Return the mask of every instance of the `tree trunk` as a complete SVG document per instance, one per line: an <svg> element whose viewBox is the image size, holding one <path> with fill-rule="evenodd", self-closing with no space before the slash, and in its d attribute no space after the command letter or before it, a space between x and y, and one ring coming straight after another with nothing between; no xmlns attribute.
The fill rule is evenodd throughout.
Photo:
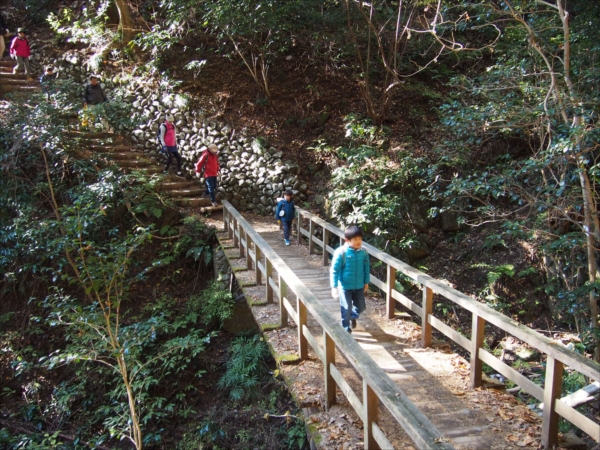
<svg viewBox="0 0 600 450"><path fill-rule="evenodd" d="M118 10L120 19L119 28L120 33L121 31L121 46L124 47L132 41L135 36L136 32L135 22L132 18L129 6L126 0L115 0L115 4Z"/></svg>

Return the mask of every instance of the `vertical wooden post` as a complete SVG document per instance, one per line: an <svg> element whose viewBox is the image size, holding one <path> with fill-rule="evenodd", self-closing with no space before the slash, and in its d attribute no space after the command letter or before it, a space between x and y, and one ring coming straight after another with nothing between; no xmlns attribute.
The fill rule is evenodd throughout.
<svg viewBox="0 0 600 450"><path fill-rule="evenodd" d="M296 309L298 317L298 334L299 356L300 360L306 360L308 357L308 342L306 338L303 333L303 326L307 326L307 310L305 305L297 294L297 307Z"/></svg>
<svg viewBox="0 0 600 450"><path fill-rule="evenodd" d="M226 207L224 207L223 210L223 218L224 232L229 232L228 228L228 211Z"/></svg>
<svg viewBox="0 0 600 450"><path fill-rule="evenodd" d="M546 363L546 371L544 389L544 403L542 429L542 445L546 448L552 448L558 441L558 431L559 417L555 410L555 401L560 398L562 387L563 363L548 355Z"/></svg>
<svg viewBox="0 0 600 450"><path fill-rule="evenodd" d="M244 244L244 240L246 241L246 247L247 245L247 239L244 239L245 235L245 232L242 226L238 223L239 237L239 257L242 258L245 256Z"/></svg>
<svg viewBox="0 0 600 450"><path fill-rule="evenodd" d="M433 291L429 288L424 285L423 286L422 317L422 344L423 348L431 347L432 335L432 329L431 324L428 323L428 316L432 313L433 309Z"/></svg>
<svg viewBox="0 0 600 450"><path fill-rule="evenodd" d="M267 258L265 257L266 278L265 282L266 286L266 297L267 303L273 303L273 289L271 285L271 280L273 277L273 267L271 261Z"/></svg>
<svg viewBox="0 0 600 450"><path fill-rule="evenodd" d="M234 248L238 246L239 242L239 231L237 221L234 217L233 221L233 225L232 229L233 233L233 244Z"/></svg>
<svg viewBox="0 0 600 450"><path fill-rule="evenodd" d="M378 410L379 402L378 398L365 379L363 379L363 408L364 428L364 448L369 450L374 449L380 449L372 433L372 423L377 423L378 419Z"/></svg>
<svg viewBox="0 0 600 450"><path fill-rule="evenodd" d="M388 319L393 319L395 316L395 301L392 295L392 291L395 289L396 277L396 269L388 264L387 267L387 278L386 307L387 315Z"/></svg>
<svg viewBox="0 0 600 450"><path fill-rule="evenodd" d="M262 257L262 253L259 247L258 247L255 242L254 246L255 248L255 273L256 285L258 286L262 284L262 273L259 266L259 261L261 261Z"/></svg>
<svg viewBox="0 0 600 450"><path fill-rule="evenodd" d="M309 255L312 255L314 252L314 243L313 239L314 235L314 222L313 220L309 218L309 241L308 245L309 251Z"/></svg>
<svg viewBox="0 0 600 450"><path fill-rule="evenodd" d="M324 228L323 229L323 266L328 266L329 264L329 254L327 248L327 247L329 243L329 239L330 233L328 229Z"/></svg>
<svg viewBox="0 0 600 450"><path fill-rule="evenodd" d="M287 293L287 285L284 279L279 274L279 295L280 317L280 327L288 327L288 313L283 301L284 297L286 297Z"/></svg>
<svg viewBox="0 0 600 450"><path fill-rule="evenodd" d="M232 239L233 237L234 230L232 221L233 221L231 214L228 214L228 235L229 239Z"/></svg>
<svg viewBox="0 0 600 450"><path fill-rule="evenodd" d="M253 266L253 261L251 255L251 246L252 242L250 236L246 233L245 232L246 240L246 266L248 271L252 270Z"/></svg>
<svg viewBox="0 0 600 450"><path fill-rule="evenodd" d="M297 225L297 244L300 245L301 245L302 241L302 216L300 212L298 212Z"/></svg>
<svg viewBox="0 0 600 450"><path fill-rule="evenodd" d="M323 361L324 367L325 400L325 405L327 410L336 403L336 385L335 381L331 375L331 366L335 364L335 345L332 338L328 335L326 331L323 331L324 345L324 354L325 360Z"/></svg>
<svg viewBox="0 0 600 450"><path fill-rule="evenodd" d="M472 315L472 329L470 355L470 375L471 387L474 388L481 386L483 363L478 356L478 351L483 345L485 333L485 320L474 313Z"/></svg>

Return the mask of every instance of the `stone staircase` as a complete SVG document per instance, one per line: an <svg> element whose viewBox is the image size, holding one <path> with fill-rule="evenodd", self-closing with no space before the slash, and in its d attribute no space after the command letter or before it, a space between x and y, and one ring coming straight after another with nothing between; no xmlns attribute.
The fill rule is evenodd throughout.
<svg viewBox="0 0 600 450"><path fill-rule="evenodd" d="M144 153L138 151L124 140L111 133L88 131L73 131L72 134L91 151L99 154L116 165L125 172L136 170L144 173L149 176L160 176L164 178L158 183L157 190L173 198L176 205L189 208L199 208L199 212L205 213L222 210L222 205L213 207L209 198L203 196L204 189L199 180L176 176L171 174L161 175L164 168L161 162L158 162Z"/></svg>
<svg viewBox="0 0 600 450"><path fill-rule="evenodd" d="M16 65L16 61L11 59L0 59L0 94L3 98L7 94L16 92L28 94L41 91L41 87L38 80L34 77L34 81L28 82L25 75L19 74L13 74L13 70Z"/></svg>
<svg viewBox="0 0 600 450"><path fill-rule="evenodd" d="M209 198L203 196L204 189L199 180L177 176L169 174L162 175L164 167L163 163L140 151L124 139L110 133L91 131L79 131L75 130L70 132L72 136L91 151L99 154L108 162L112 162L125 172L136 170L145 173L149 176L158 176L162 177L156 189L172 198L177 206L198 209L200 213L207 213L223 209L221 205L213 207ZM27 96L35 92L41 92L41 87L38 79L28 82L25 75L12 73L16 63L13 59L0 59L0 99L7 94ZM67 117L68 122L74 127L78 126L78 116Z"/></svg>

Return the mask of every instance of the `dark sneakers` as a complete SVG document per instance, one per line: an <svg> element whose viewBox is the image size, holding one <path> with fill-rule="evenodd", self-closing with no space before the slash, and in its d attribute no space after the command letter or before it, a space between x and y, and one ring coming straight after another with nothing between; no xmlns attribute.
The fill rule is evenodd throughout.
<svg viewBox="0 0 600 450"><path fill-rule="evenodd" d="M351 319L351 328L354 329L357 327L357 319Z"/></svg>

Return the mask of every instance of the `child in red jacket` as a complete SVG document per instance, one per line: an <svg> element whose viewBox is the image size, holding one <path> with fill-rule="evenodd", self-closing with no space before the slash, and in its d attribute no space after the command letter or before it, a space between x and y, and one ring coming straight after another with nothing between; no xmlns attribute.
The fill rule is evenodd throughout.
<svg viewBox="0 0 600 450"><path fill-rule="evenodd" d="M29 59L31 55L30 45L26 37L26 31L23 27L18 29L18 35L13 40L10 47L10 56L17 59L17 66L13 70L14 75L19 71L24 70L27 77L27 81L32 81Z"/></svg>
<svg viewBox="0 0 600 450"><path fill-rule="evenodd" d="M195 170L198 175L204 170L205 184L206 182L207 189L204 194L210 195L211 201L213 206L217 206L218 204L216 200L217 176L220 171L220 167L218 157L218 147L214 144L210 144L207 150L204 151L196 165Z"/></svg>

